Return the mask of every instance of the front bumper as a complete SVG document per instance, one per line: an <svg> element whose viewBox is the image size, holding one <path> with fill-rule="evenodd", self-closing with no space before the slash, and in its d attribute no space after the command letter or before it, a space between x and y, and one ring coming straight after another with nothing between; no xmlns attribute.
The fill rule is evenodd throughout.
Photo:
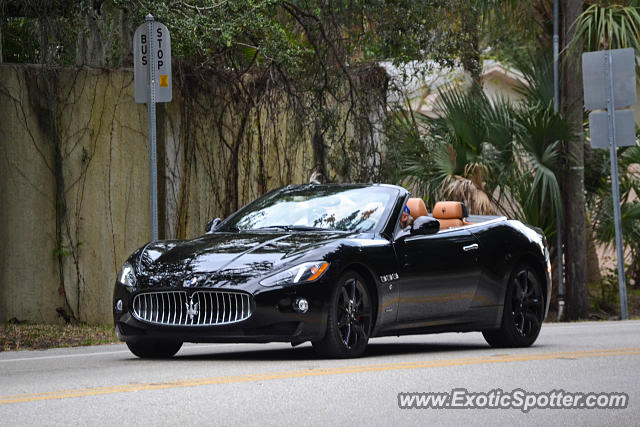
<svg viewBox="0 0 640 427"><path fill-rule="evenodd" d="M326 328L326 306L325 287L318 283L285 287L276 289L257 287L249 292L251 304L251 315L246 319L235 323L205 326L195 325L166 325L145 321L134 315L133 304L135 296L149 292L182 291L189 293L208 290L223 291L232 291L224 288L151 288L131 291L116 282L113 303L114 323L118 337L121 341L132 342L149 339L181 341L186 342L255 342L288 342L297 343L322 339ZM296 312L292 306L296 298L305 298L309 303L309 310L305 313ZM122 311L116 310L117 300L122 300Z"/></svg>

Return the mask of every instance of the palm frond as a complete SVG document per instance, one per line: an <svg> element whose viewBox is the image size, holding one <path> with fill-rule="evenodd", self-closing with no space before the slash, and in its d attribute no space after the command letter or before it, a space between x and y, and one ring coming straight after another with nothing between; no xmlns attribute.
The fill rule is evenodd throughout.
<svg viewBox="0 0 640 427"><path fill-rule="evenodd" d="M526 103L532 105L541 103L546 104L551 101L554 97L553 64L553 57L551 52L545 50L540 52L529 53L527 60L516 61L515 67L522 73L526 83L517 87L516 91L522 95Z"/></svg>
<svg viewBox="0 0 640 427"><path fill-rule="evenodd" d="M640 203L636 202L632 203L621 203L621 217L622 233L625 246L630 245L637 245L640 241ZM597 240L611 247L615 242L615 225L613 211L613 201L609 196L603 199L602 209L595 225L595 235Z"/></svg>
<svg viewBox="0 0 640 427"><path fill-rule="evenodd" d="M533 108L526 108L516 113L516 119L519 125L517 142L521 149L522 160L527 172L533 176L530 192L523 201L527 205L542 210L551 209L557 216L562 210L562 199L558 181L555 173L558 169L561 161L560 141L566 140L569 135L567 124L559 114L553 112L552 104L544 105L539 104Z"/></svg>
<svg viewBox="0 0 640 427"><path fill-rule="evenodd" d="M608 5L592 4L582 13L574 23L574 36L567 49L571 49L578 43L584 41L587 51L592 51L604 49L614 49L631 47L640 53L640 7L634 2L628 5L612 4Z"/></svg>
<svg viewBox="0 0 640 427"><path fill-rule="evenodd" d="M469 179L455 175L449 177L443 182L443 186L440 195L440 200L452 200L464 202L471 214L482 215L489 215L496 214L490 199L486 193L480 189Z"/></svg>

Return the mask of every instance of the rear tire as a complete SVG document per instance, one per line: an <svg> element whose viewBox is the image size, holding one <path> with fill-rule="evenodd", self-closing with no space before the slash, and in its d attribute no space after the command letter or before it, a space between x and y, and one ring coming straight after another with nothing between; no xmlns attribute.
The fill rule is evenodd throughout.
<svg viewBox="0 0 640 427"><path fill-rule="evenodd" d="M493 347L527 347L532 345L536 340L539 334L544 314L544 298L539 278L532 267L524 262L517 265L512 274L508 286L503 311L503 317L501 326L498 330L483 331L484 339Z"/></svg>
<svg viewBox="0 0 640 427"><path fill-rule="evenodd" d="M129 349L133 354L141 358L149 358L153 359L170 358L176 354L180 349L182 345L182 342L150 340L146 339L134 342L126 342Z"/></svg>
<svg viewBox="0 0 640 427"><path fill-rule="evenodd" d="M323 340L312 342L314 350L321 356L335 358L353 358L361 356L365 351L372 328L373 312L373 306L368 288L362 276L353 271L347 271L339 279L330 296L326 332Z"/></svg>

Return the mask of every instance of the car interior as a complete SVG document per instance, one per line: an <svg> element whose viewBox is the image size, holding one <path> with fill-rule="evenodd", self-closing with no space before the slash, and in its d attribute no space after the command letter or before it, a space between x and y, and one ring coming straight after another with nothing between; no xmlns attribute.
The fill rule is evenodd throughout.
<svg viewBox="0 0 640 427"><path fill-rule="evenodd" d="M406 204L410 211L410 215L415 219L422 216L431 216L439 221L441 230L475 224L476 222L469 221L469 213L464 203L456 201L440 201L435 204L432 214L430 215L423 200L419 198L409 198Z"/></svg>

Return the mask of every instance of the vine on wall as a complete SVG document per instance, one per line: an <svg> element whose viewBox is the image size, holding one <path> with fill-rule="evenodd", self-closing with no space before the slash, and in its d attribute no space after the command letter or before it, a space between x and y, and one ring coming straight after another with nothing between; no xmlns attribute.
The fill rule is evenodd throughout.
<svg viewBox="0 0 640 427"><path fill-rule="evenodd" d="M204 225L213 217L224 217L265 192L290 183L306 183L318 165L325 165L325 181L375 181L379 175L380 144L375 126L384 109L380 80L359 80L361 94L369 94L371 103L345 104L349 89L345 83L345 98L326 100L321 117L316 116L316 99L288 91L284 81L270 73L234 75L229 73L193 71L177 62L174 84L174 101L163 107L159 145L164 147L159 168L167 200L162 208L166 238L188 238L202 234ZM55 184L55 199L49 204L55 215L55 241L51 256L56 258L60 299L54 309L66 321L108 322L110 317L112 285L119 267L128 255L148 240L147 110L133 101L133 74L127 70L12 65L0 67L2 73L11 72L20 76L21 87L16 88L0 87L0 102L11 102L22 116L20 144L32 144L41 150L41 169ZM17 160L10 173L20 177L21 167ZM27 286L54 286L36 281ZM38 259L28 259L31 264L37 270ZM383 80L381 74L362 74ZM33 229L33 233L46 234L50 231ZM313 149L320 142L323 150Z"/></svg>

